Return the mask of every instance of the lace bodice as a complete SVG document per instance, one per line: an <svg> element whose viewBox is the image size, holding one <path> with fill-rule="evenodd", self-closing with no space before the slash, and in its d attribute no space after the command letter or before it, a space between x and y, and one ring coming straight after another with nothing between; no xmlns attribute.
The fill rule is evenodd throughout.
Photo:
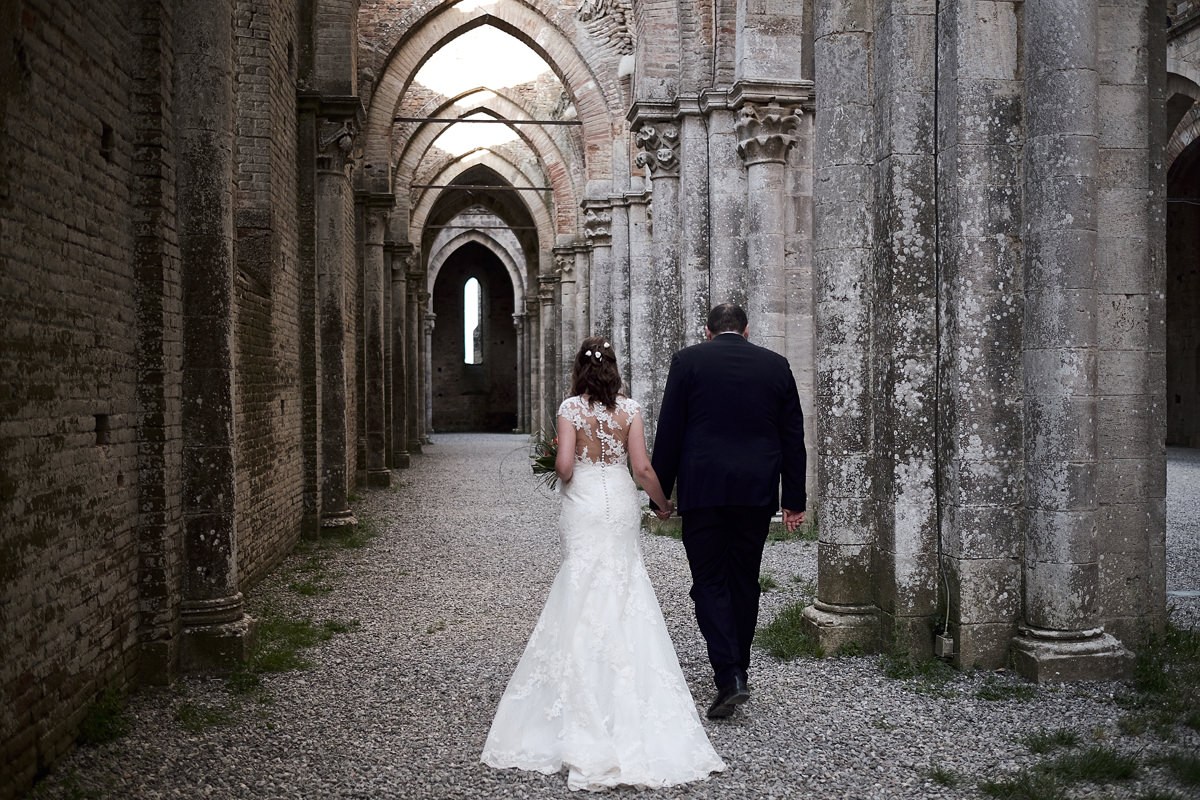
<svg viewBox="0 0 1200 800"><path fill-rule="evenodd" d="M627 445L630 428L634 420L640 413L640 405L631 398L619 396L614 409L610 410L599 403L593 403L581 396L576 395L566 398L558 409L558 416L569 420L576 432L575 457L576 463L622 465L626 463L628 449Z"/></svg>

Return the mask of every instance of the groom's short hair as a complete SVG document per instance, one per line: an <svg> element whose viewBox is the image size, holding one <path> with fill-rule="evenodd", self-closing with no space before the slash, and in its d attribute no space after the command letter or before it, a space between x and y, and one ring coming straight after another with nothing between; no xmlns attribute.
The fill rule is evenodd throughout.
<svg viewBox="0 0 1200 800"><path fill-rule="evenodd" d="M745 311L738 305L731 303L724 303L713 308L710 312L707 319L707 329L714 334L731 331L739 333L743 333L747 329L748 321Z"/></svg>

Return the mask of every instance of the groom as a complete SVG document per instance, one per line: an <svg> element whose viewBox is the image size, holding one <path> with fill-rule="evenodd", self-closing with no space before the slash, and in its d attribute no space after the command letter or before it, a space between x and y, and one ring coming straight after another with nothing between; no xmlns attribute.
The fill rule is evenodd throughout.
<svg viewBox="0 0 1200 800"><path fill-rule="evenodd" d="M783 520L790 532L804 521L806 460L802 414L796 384L786 358L747 341L747 314L735 304L723 304L713 308L707 319L706 342L679 351L673 356L656 431L652 463L667 496L678 479L678 509L683 521L683 540L694 582L691 592L699 628L705 638L718 692L706 715L710 718L725 718L750 697L746 678L758 613L760 564L770 521L779 505L779 485L782 476Z"/></svg>

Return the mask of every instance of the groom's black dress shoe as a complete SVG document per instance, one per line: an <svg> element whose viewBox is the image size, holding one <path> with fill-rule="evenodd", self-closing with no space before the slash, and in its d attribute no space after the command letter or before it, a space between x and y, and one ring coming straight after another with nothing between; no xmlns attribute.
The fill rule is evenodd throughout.
<svg viewBox="0 0 1200 800"><path fill-rule="evenodd" d="M707 717L711 719L726 718L732 715L736 707L750 699L750 694L745 679L739 677L729 686L720 690L707 712Z"/></svg>

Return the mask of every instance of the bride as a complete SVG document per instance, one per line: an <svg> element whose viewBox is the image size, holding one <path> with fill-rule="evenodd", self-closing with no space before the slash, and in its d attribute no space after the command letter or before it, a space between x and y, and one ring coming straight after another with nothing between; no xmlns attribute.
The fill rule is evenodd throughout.
<svg viewBox="0 0 1200 800"><path fill-rule="evenodd" d="M575 359L570 396L559 406L557 423L559 448L555 469L563 485L559 528L564 558L543 610L499 704L481 758L489 766L553 773L568 769L568 788L594 790L620 785L660 787L701 779L726 767L707 739L681 669L640 554L640 500L626 463L665 518L671 511L647 455L640 405L619 393L621 379L612 346L599 336L584 341Z"/></svg>

